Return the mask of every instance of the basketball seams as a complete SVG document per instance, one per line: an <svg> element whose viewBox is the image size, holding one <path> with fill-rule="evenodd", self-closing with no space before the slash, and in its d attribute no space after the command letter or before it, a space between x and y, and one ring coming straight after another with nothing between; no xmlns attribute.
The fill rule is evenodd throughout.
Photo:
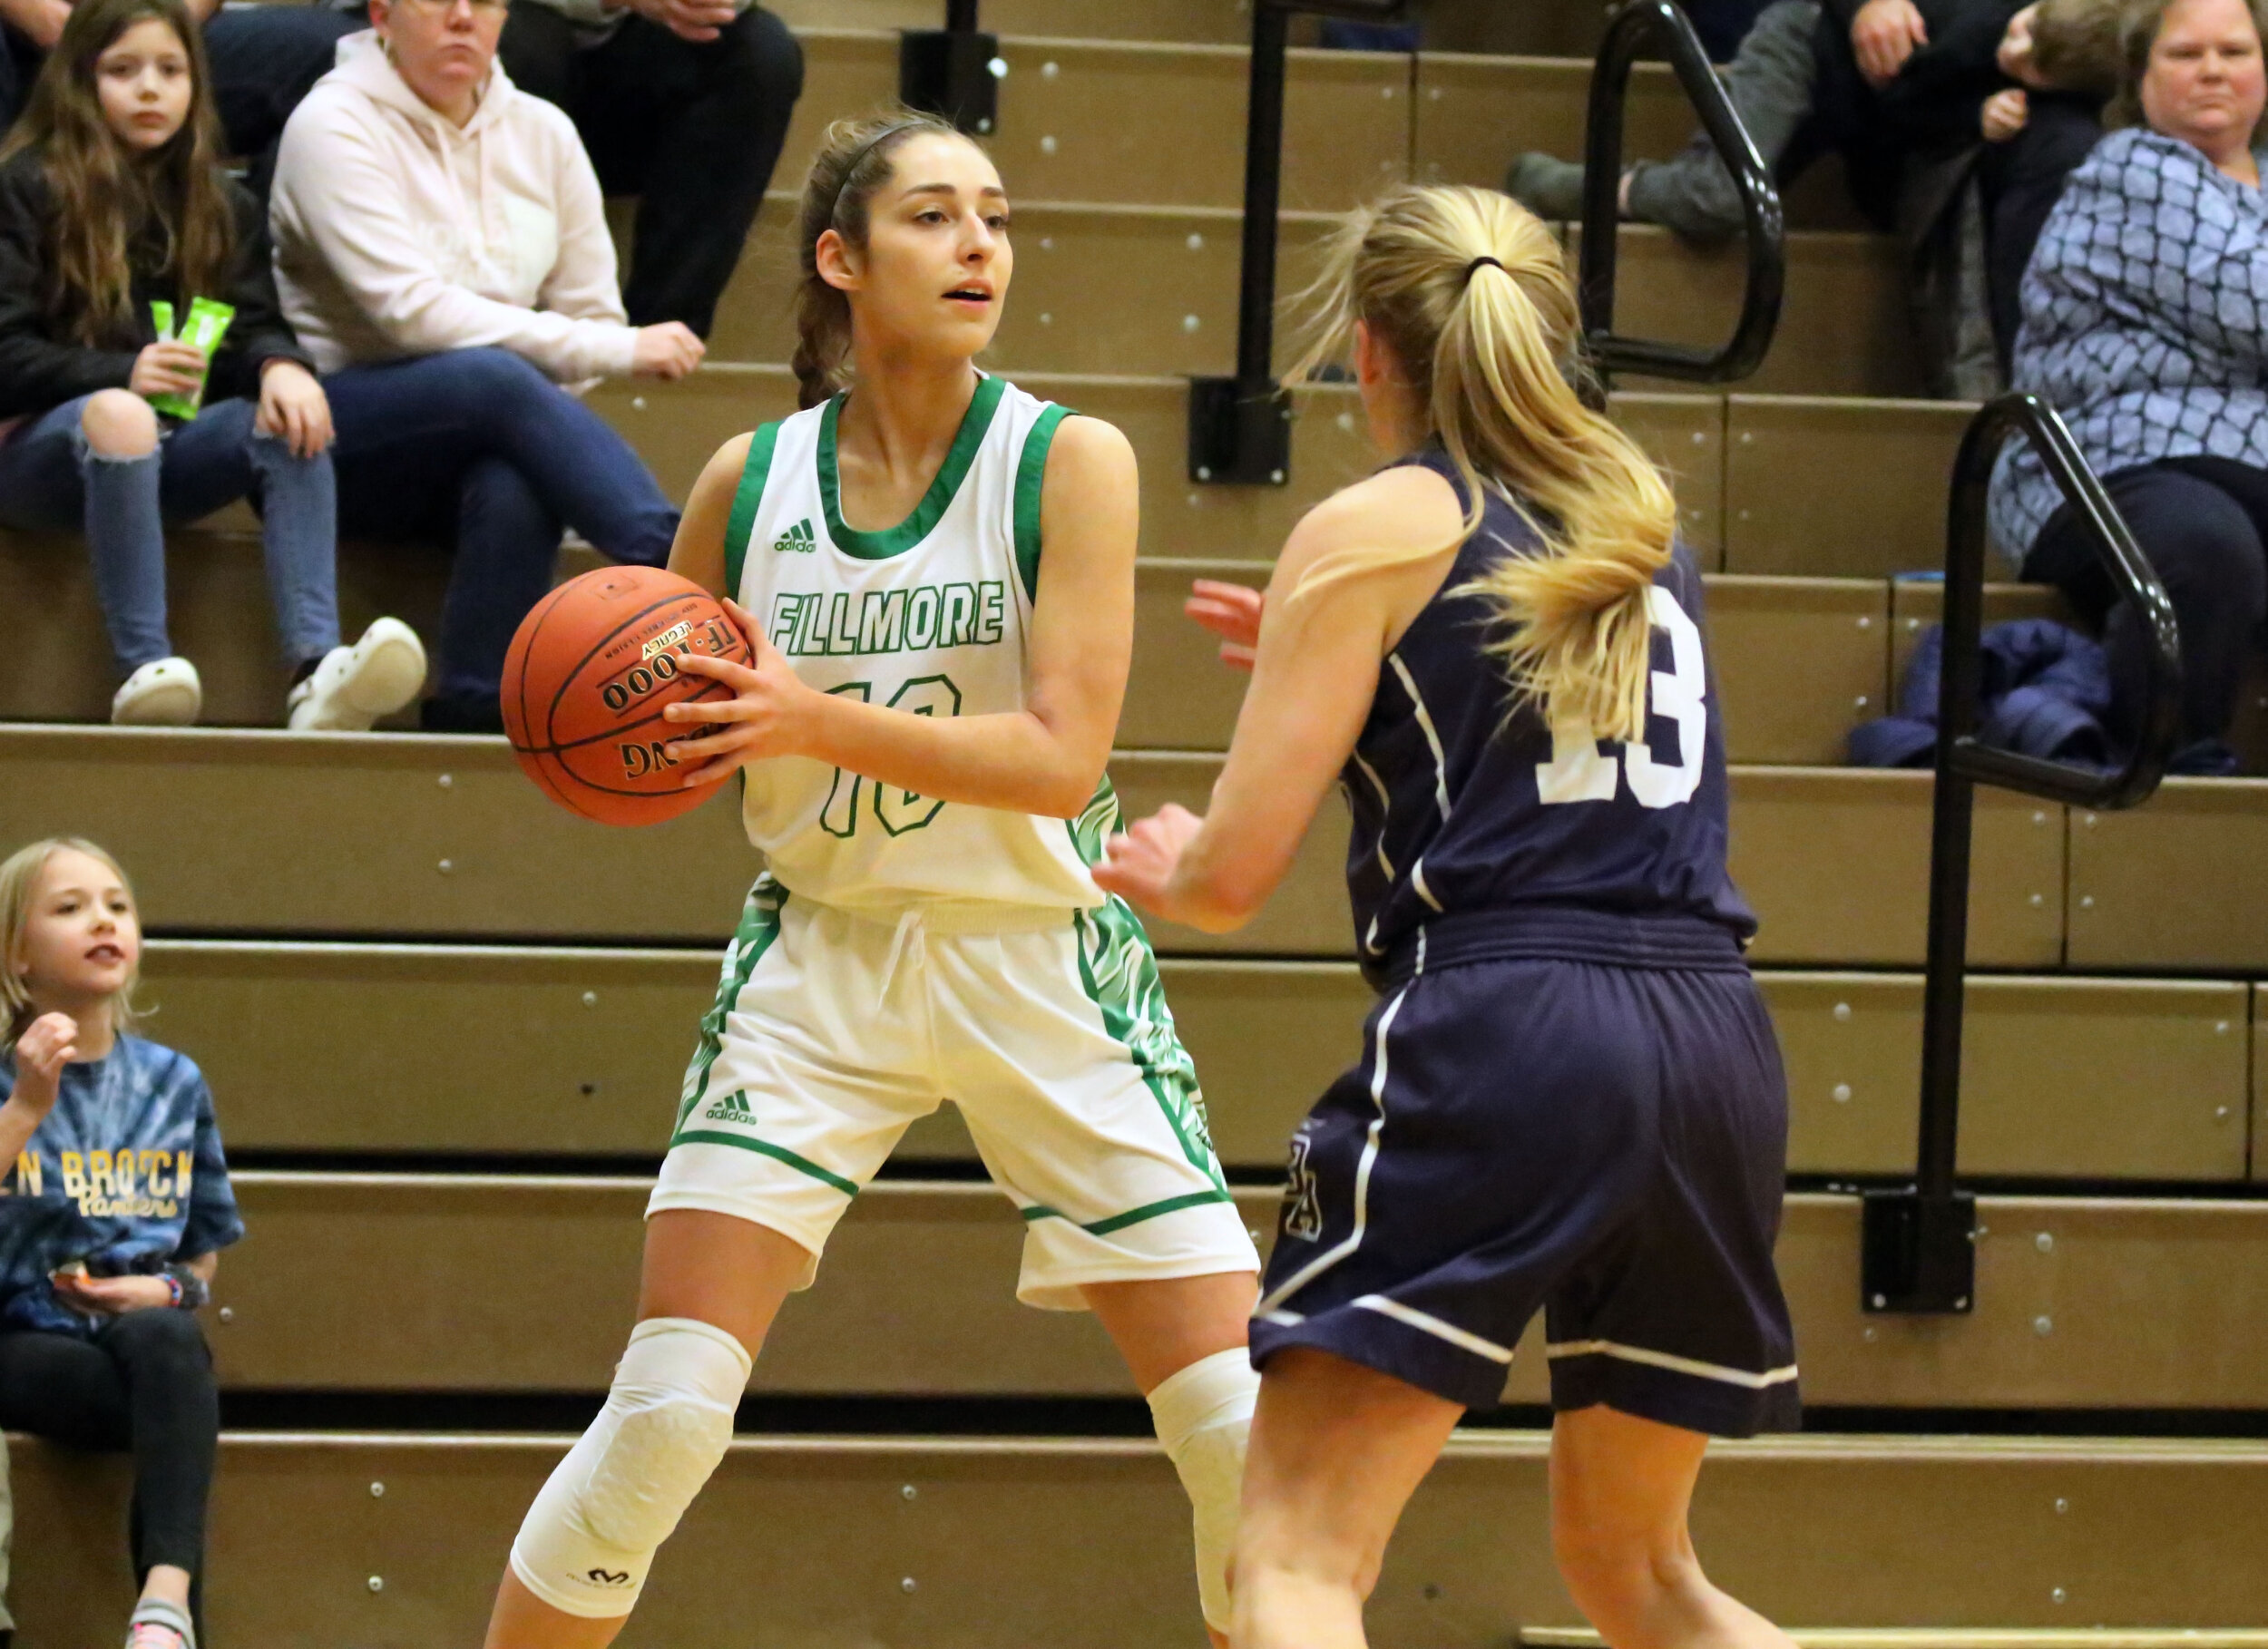
<svg viewBox="0 0 2268 1649"><path fill-rule="evenodd" d="M553 727L561 703L595 659L622 636L624 632L674 602L683 602L696 596L722 610L720 602L684 580L689 588L684 590L672 590L620 621L562 676L548 707L544 725L545 746L553 749L570 747L556 741ZM589 741L572 741L577 746Z"/></svg>
<svg viewBox="0 0 2268 1649"><path fill-rule="evenodd" d="M628 576L633 607L618 619L599 613L605 630L546 683L534 678L552 673L537 668L543 653L580 626L595 601L582 606L556 629L552 622L561 607L579 608L569 597L584 581L573 579L552 590L529 612L507 658L506 719L519 721L513 746L524 770L550 797L576 816L604 824L658 823L689 811L716 787L638 788L623 781L585 776L575 757L595 747L624 740L650 746L657 730L678 733L663 717L671 703L713 703L731 696L723 684L703 684L699 694L647 703L638 719L570 740L558 739L558 725L574 692L594 695L601 683L593 678L594 663L627 639L634 648L686 619L698 624L715 616L719 605L708 591L663 570L631 567L583 575L585 579ZM611 805L615 801L641 804L640 816L624 816ZM675 770L656 764L655 778Z"/></svg>
<svg viewBox="0 0 2268 1649"><path fill-rule="evenodd" d="M508 651L505 666L506 678L516 684L520 727L523 737L533 731L526 703L526 666L543 627L558 605L569 585L560 585L550 591L531 610Z"/></svg>

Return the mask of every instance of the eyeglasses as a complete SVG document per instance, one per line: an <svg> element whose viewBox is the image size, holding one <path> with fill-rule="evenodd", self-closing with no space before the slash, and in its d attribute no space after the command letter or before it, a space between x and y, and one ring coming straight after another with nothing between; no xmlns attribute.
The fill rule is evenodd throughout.
<svg viewBox="0 0 2268 1649"><path fill-rule="evenodd" d="M397 0L397 3L409 5L426 15L444 16L454 11L458 4L464 4L477 19L491 20L503 16L508 11L508 0Z"/></svg>

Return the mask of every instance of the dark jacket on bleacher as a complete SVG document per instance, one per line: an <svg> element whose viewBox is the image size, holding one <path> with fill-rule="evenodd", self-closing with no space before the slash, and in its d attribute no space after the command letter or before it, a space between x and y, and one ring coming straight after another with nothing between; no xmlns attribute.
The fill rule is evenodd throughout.
<svg viewBox="0 0 2268 1649"><path fill-rule="evenodd" d="M101 389L127 387L137 354L156 338L150 306L152 298L172 302L180 313L195 296L227 302L237 311L208 377L207 402L258 395L260 364L279 356L313 366L283 319L274 287L264 211L251 195L230 181L227 186L238 231L235 269L224 291L194 294L179 292L162 271L162 244L153 236L143 236L130 251L134 266L132 324L94 349L71 337L48 314L45 276L54 205L37 151L25 150L0 166L0 420L36 414Z"/></svg>

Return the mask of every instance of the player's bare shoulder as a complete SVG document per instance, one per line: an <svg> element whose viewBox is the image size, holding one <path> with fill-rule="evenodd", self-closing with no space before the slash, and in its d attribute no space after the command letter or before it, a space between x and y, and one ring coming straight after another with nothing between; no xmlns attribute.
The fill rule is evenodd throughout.
<svg viewBox="0 0 2268 1649"><path fill-rule="evenodd" d="M1396 633L1437 590L1463 538L1463 515L1450 483L1428 466L1412 463L1392 466L1337 492L1313 507L1294 528L1278 560L1270 590L1289 594L1313 571L1322 571L1346 599L1379 605ZM1341 579L1335 573L1359 568L1366 576Z"/></svg>
<svg viewBox="0 0 2268 1649"><path fill-rule="evenodd" d="M733 506L757 433L753 431L729 438L708 462L688 497L670 559L670 569L716 594L730 595L736 592L724 589L728 551L724 542Z"/></svg>
<svg viewBox="0 0 2268 1649"><path fill-rule="evenodd" d="M1096 489L1129 494L1138 485L1138 461L1129 439L1116 426L1102 419L1074 414L1065 416L1054 432L1048 452L1046 488L1051 495L1059 486L1075 496L1088 496Z"/></svg>
<svg viewBox="0 0 2268 1649"><path fill-rule="evenodd" d="M1047 543L1083 559L1098 551L1111 561L1131 559L1139 524L1139 470L1132 444L1119 428L1100 419L1074 415L1062 418L1049 444L1041 492L1041 532Z"/></svg>
<svg viewBox="0 0 2268 1649"><path fill-rule="evenodd" d="M1420 463L1393 464L1326 497L1308 512L1295 530L1294 542L1305 536L1334 547L1357 541L1386 548L1442 544L1461 527L1463 517L1453 488L1439 472Z"/></svg>

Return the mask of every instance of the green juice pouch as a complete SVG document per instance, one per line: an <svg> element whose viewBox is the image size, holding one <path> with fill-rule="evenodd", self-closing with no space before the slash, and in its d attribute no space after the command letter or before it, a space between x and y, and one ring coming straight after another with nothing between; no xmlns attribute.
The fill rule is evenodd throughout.
<svg viewBox="0 0 2268 1649"><path fill-rule="evenodd" d="M231 306L200 297L192 300L179 334L179 340L195 346L209 361L225 337L235 313ZM196 391L191 395L162 394L148 397L157 412L185 421L197 417L204 387L201 378ZM162 300L152 300L152 320L160 340L175 338L173 306Z"/></svg>

